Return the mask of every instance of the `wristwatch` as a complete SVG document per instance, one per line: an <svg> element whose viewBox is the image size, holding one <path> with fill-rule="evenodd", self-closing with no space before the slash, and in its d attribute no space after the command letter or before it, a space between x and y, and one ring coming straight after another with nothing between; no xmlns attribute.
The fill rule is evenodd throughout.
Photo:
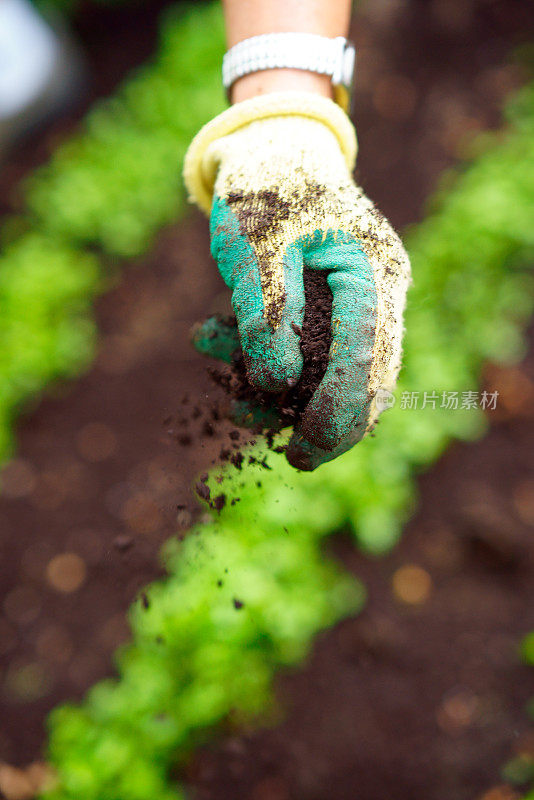
<svg viewBox="0 0 534 800"><path fill-rule="evenodd" d="M330 76L336 101L348 112L350 104L355 66L356 52L353 44L344 37L329 38L314 34L293 32L282 32L255 36L244 40L234 46L224 55L222 69L223 83L228 95L234 82L245 75L264 70L284 68L304 70Z"/></svg>

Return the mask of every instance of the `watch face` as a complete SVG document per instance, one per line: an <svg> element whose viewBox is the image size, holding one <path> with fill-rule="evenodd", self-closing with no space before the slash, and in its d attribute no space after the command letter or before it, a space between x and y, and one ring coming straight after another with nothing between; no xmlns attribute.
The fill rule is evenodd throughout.
<svg viewBox="0 0 534 800"><path fill-rule="evenodd" d="M344 76L344 80L343 82L348 95L347 102L347 110L350 116L353 112L354 86L356 67L356 51L352 43L348 42L344 54L343 72Z"/></svg>
<svg viewBox="0 0 534 800"><path fill-rule="evenodd" d="M334 96L337 103L349 114L353 95L353 85L355 70L356 52L353 44L341 36L336 40L342 47L338 50L335 67L332 76L332 82L334 89Z"/></svg>
<svg viewBox="0 0 534 800"><path fill-rule="evenodd" d="M354 46L349 42L347 42L343 53L342 72L342 83L350 90L352 90L355 70L356 56L356 51Z"/></svg>

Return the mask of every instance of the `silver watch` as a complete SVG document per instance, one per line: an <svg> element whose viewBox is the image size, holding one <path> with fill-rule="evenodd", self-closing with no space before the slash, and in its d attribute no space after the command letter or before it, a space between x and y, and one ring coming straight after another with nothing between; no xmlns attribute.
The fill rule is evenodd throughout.
<svg viewBox="0 0 534 800"><path fill-rule="evenodd" d="M304 70L330 76L337 100L347 110L351 99L356 55L354 45L343 37L330 38L310 33L282 32L256 36L243 40L231 48L223 57L222 74L224 87L228 94L235 80L249 74L267 69L287 68Z"/></svg>

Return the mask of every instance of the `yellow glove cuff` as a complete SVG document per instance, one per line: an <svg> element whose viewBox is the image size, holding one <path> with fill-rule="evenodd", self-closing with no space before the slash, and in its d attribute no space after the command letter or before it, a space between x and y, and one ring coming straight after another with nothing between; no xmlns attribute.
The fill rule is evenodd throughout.
<svg viewBox="0 0 534 800"><path fill-rule="evenodd" d="M298 116L322 122L336 137L350 173L354 169L357 152L357 141L355 129L345 112L333 100L308 92L287 91L272 93L255 97L233 105L204 126L194 138L185 156L183 172L184 181L191 201L201 208L206 214L210 214L216 176L216 167L204 158L207 148L215 141L234 132L252 122L273 117Z"/></svg>

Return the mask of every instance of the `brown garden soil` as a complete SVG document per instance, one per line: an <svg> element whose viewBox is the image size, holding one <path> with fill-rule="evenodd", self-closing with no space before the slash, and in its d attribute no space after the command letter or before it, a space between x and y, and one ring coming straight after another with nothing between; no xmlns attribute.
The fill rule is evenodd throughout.
<svg viewBox="0 0 534 800"><path fill-rule="evenodd" d="M256 389L250 382L242 352L240 348L232 355L232 362L229 366L210 368L210 373L216 385L220 385L231 398L250 407L273 412L274 418L267 424L258 421L252 428L259 432L266 432L269 438L274 429L270 426L274 421L277 429L298 424L305 409L326 372L331 338L330 322L331 318L333 297L327 282L327 272L305 269L303 278L305 301L305 311L301 328L292 322L292 329L299 338L303 361L303 366L301 376L297 384L280 393L272 393ZM236 323L235 317L218 315L218 321L221 326L235 327ZM214 330L214 339L218 335Z"/></svg>
<svg viewBox="0 0 534 800"><path fill-rule="evenodd" d="M331 544L334 552L369 588L365 612L321 635L305 668L279 681L286 719L275 729L232 736L196 754L187 773L195 800L512 800L514 793L502 785L500 766L517 752L534 752L534 732L524 706L534 691L534 674L517 659L517 643L534 625L534 358L531 354L520 367L486 369L484 381L501 394L488 436L476 444L456 444L420 482L420 505L398 547L384 560L364 558L342 534ZM150 255L129 266L122 281L96 304L101 340L95 367L74 384L59 386L27 412L19 427L17 457L4 469L0 512L0 761L22 765L41 757L46 712L60 701L80 698L93 682L112 672L111 652L128 636L124 613L143 585L159 575L158 545L202 512L190 487L223 448L238 444L230 427L211 417L217 391L187 341L191 323L209 313L230 311L226 292L210 260L206 222L195 217L163 233ZM471 134L498 124L501 100L525 75L507 56L529 34L534 10L527 2L373 2L355 20L354 37L360 50L356 122L360 141L359 179L397 228L417 220L441 170L466 153ZM96 72L98 91L108 91L126 68L142 60L153 45L155 11L86 11L78 23ZM49 152L68 127L63 121L15 153L0 177L2 211L18 207L17 180ZM117 60L104 55L122 25L128 32Z"/></svg>

